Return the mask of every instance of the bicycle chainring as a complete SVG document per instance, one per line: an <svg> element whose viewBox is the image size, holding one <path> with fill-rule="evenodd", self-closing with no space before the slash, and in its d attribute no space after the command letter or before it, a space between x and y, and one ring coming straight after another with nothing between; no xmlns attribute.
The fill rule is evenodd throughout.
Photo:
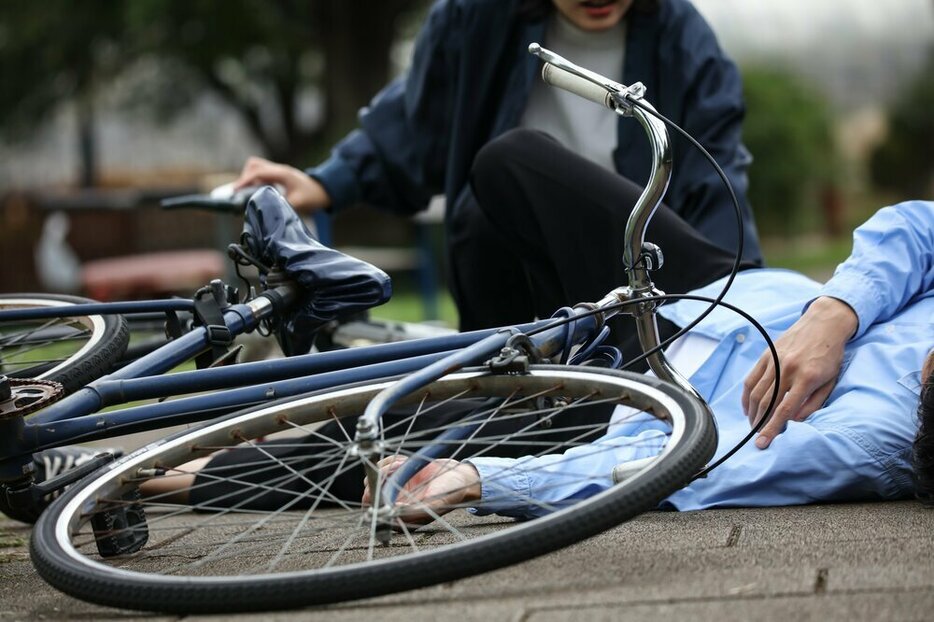
<svg viewBox="0 0 934 622"><path fill-rule="evenodd" d="M4 378L3 382L7 384L8 390L3 392L4 398L0 398L0 419L27 415L37 411L60 399L65 393L63 385L54 381L35 379L26 379Z"/></svg>

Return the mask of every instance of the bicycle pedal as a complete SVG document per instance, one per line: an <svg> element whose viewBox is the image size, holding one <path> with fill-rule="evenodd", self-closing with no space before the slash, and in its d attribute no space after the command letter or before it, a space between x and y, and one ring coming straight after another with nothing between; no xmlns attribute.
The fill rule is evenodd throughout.
<svg viewBox="0 0 934 622"><path fill-rule="evenodd" d="M144 509L138 502L140 496L138 491L134 491L124 497L124 501L128 501L128 505L120 505L94 515L91 522L98 550L101 556L105 558L136 553L148 542L148 527Z"/></svg>

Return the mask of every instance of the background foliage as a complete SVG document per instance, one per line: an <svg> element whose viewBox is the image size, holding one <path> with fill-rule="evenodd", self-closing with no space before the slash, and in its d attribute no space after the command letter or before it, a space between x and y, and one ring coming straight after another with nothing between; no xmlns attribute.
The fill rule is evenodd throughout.
<svg viewBox="0 0 934 622"><path fill-rule="evenodd" d="M353 125L357 111L389 79L390 49L407 14L425 7L425 0L296 0L137 0L121 2L110 0L8 0L0 3L0 71L4 95L0 100L0 129L9 137L28 135L62 102L78 102L83 143L84 185L94 183L94 95L111 80L130 71L135 76L133 102L165 115L184 109L198 93L209 91L231 105L272 160L293 161L322 149ZM303 125L299 103L309 89L317 89L323 100L322 122Z"/></svg>
<svg viewBox="0 0 934 622"><path fill-rule="evenodd" d="M900 94L889 112L889 137L874 152L870 161L870 170L873 181L881 187L907 197L930 198L934 187L934 79L934 49L932 49L926 67L912 83Z"/></svg>
<svg viewBox="0 0 934 622"><path fill-rule="evenodd" d="M744 91L748 111L744 126L743 137L754 158L750 171L749 197L762 235L796 233L807 227L821 223L824 197L835 182L838 168L837 157L832 131L832 117L828 104L817 91L790 73L766 67L747 67L743 69Z"/></svg>

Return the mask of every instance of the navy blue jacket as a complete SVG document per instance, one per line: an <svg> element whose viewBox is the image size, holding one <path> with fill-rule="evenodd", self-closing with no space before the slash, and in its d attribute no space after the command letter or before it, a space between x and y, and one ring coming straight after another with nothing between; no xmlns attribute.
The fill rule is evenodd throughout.
<svg viewBox="0 0 934 622"><path fill-rule="evenodd" d="M360 127L337 144L327 162L307 171L324 185L336 209L361 201L405 215L424 209L432 195L444 192L449 206L455 205L468 186L468 176L475 154L486 142L518 124L541 63L527 52L528 43L543 40L545 21L526 21L517 15L518 0L438 0L417 38L412 66L407 73L384 88L360 114ZM734 64L723 54L709 26L687 0L662 0L659 10L651 13L630 12L622 83L642 82L647 88L646 98L663 114L680 125L709 150L727 174L740 201L745 223L745 259L762 259L746 194L748 183L746 171L752 159L741 142L741 123L745 112L740 77ZM736 222L729 195L713 169L693 147L673 133L673 176L664 201L707 238L725 248L736 248ZM651 159L648 143L638 122L621 117L618 126L618 145L614 157L618 172L639 184L647 180Z"/></svg>

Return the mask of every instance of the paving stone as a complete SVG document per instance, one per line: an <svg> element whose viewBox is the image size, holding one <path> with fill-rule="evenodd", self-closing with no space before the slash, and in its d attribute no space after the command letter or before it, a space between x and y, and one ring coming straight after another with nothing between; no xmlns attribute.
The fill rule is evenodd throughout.
<svg viewBox="0 0 934 622"><path fill-rule="evenodd" d="M929 620L934 596L934 514L911 502L754 509L737 509L679 513L652 512L587 541L528 562L472 578L395 595L307 610L233 616L194 616L185 620L357 620L367 616L410 622L448 618L462 622L588 620L775 620ZM0 533L9 545L0 549L11 558L0 566L0 620L129 619L146 621L179 619L93 606L64 596L43 583L25 558L28 527L0 519Z"/></svg>
<svg viewBox="0 0 934 622"><path fill-rule="evenodd" d="M797 622L836 620L872 620L927 621L931 619L931 610L934 605L934 590L917 592L889 592L833 595L790 596L767 598L745 598L705 600L684 600L666 603L653 602L645 604L605 602L588 607L532 609L525 619L529 622L549 622L586 618L587 622L624 621L690 620L694 622L727 622L733 620L749 620L786 622L790 620Z"/></svg>

